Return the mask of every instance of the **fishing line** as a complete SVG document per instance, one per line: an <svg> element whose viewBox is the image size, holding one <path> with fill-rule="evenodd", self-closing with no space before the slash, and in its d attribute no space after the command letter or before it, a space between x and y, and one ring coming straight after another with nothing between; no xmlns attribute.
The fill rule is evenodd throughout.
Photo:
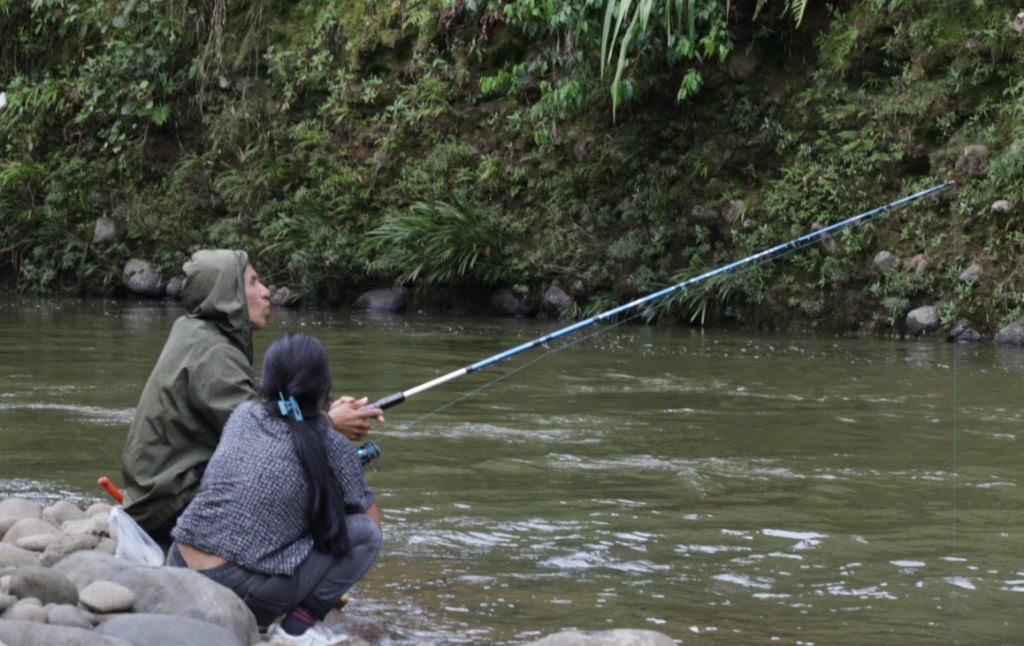
<svg viewBox="0 0 1024 646"><path fill-rule="evenodd" d="M619 321L573 343L563 344L559 350L571 347L584 340L642 315L652 318L656 311L652 305L670 295L679 293L683 296L689 295L693 286L706 282L700 289L708 290L719 284L725 275L740 269L739 275L825 240L830 240L833 232L840 233L862 225L878 215L889 212L933 193L952 187L955 183L947 182L926 189L811 232L662 289L509 349L406 390L393 393L368 405L383 410L403 402L410 397L457 378L484 368L536 347L548 348L547 353L441 407L425 416L421 420L449 407L506 378L552 353L548 343L588 326L604 322L610 319ZM367 453L363 458L365 463L379 456L379 450L373 442L363 446ZM619 319L620 315L630 311L635 312L626 319Z"/></svg>
<svg viewBox="0 0 1024 646"><path fill-rule="evenodd" d="M402 431L420 424L424 421L476 395L498 383L507 379L519 372L553 355L642 317L653 318L655 306L646 308L598 329L588 334L571 341L564 341L553 349L545 345L546 352L447 402L396 429ZM820 240L810 240L782 252L778 255L763 259L759 263L741 268L733 275L740 276L790 255L809 246L820 244ZM717 283L709 283L691 291L683 292L684 295L712 289ZM669 303L661 302L660 307L668 307ZM850 228L856 228L862 224L859 223Z"/></svg>
<svg viewBox="0 0 1024 646"><path fill-rule="evenodd" d="M477 371L516 355L592 325L611 319L631 310L635 310L667 296L700 283L718 278L739 268L755 263L760 264L830 236L834 232L838 232L931 194L951 187L954 183L942 183L811 232L662 289L527 342L443 375L404 391L396 392L372 403L373 407L385 409L403 402L410 397L472 372Z"/></svg>
<svg viewBox="0 0 1024 646"><path fill-rule="evenodd" d="M952 463L952 539L953 563L958 562L957 525L958 502L957 498L958 468L957 456L958 450L958 416L957 395L959 342L955 337L953 341L952 372ZM954 208L953 237L953 254L954 262L958 257L958 234L959 224L958 209ZM952 602L952 632L955 641L957 629L957 596L954 592ZM953 298L954 310L956 314L954 321L959 320L959 292L954 285Z"/></svg>
<svg viewBox="0 0 1024 646"><path fill-rule="evenodd" d="M612 330L640 317L639 312L628 317L598 329L589 334L573 340L564 342L553 349L546 347L547 351L479 386L448 402L395 429L401 431L420 425L424 421L474 396L496 384L509 378L521 371L557 353L575 346L583 342Z"/></svg>
<svg viewBox="0 0 1024 646"><path fill-rule="evenodd" d="M545 345L546 352L467 392L407 423L396 429L400 431L418 425L424 421L474 396L498 383L511 377L520 371L555 354L642 317L653 318L655 305L644 309L572 341L564 342L553 350ZM740 276L778 260L786 257L809 246L820 244L821 241L813 240L794 247L770 258L766 258L756 264L747 266L737 271L734 275ZM711 290L717 283L711 283L690 291L683 292L683 295ZM668 304L663 302L660 307L668 307Z"/></svg>

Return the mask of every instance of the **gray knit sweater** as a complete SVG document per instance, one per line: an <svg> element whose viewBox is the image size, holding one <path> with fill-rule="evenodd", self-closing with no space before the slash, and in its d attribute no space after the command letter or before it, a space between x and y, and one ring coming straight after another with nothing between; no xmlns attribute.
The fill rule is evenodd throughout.
<svg viewBox="0 0 1024 646"><path fill-rule="evenodd" d="M255 572L268 575L289 574L307 557L313 545L307 516L310 494L305 475L291 442L290 427L285 418L268 412L264 404L249 400L238 406L225 425L222 436L205 472L198 492L179 519L171 535L180 543L223 557L228 561ZM329 427L325 417L318 429L323 433L329 464L341 484L346 505L364 511L374 504L373 496L364 479L360 461L349 441Z"/></svg>

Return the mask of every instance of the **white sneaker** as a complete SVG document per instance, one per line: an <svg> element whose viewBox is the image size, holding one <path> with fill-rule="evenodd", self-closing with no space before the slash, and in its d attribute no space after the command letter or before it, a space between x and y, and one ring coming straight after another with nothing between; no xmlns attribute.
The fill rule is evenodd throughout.
<svg viewBox="0 0 1024 646"><path fill-rule="evenodd" d="M292 635L288 633L279 625L275 624L266 636L269 642L276 643L282 642L296 646L325 646L336 644L346 638L336 634L322 624L318 622L299 635Z"/></svg>

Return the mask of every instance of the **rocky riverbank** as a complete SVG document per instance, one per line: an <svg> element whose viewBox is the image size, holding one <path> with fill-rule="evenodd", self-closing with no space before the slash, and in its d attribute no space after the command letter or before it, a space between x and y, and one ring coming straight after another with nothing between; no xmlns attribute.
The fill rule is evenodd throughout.
<svg viewBox="0 0 1024 646"><path fill-rule="evenodd" d="M209 646L243 646L268 643L261 635L249 610L233 592L188 569L145 565L118 556L118 540L110 525L111 505L96 503L84 510L65 500L44 508L29 499L9 498L0 500L0 646L44 645L81 646L168 646L202 644ZM590 633L568 632L551 635L530 644L545 646L665 646L674 642L662 633L644 630L614 630ZM373 635L362 635L344 626L339 611L333 611L325 620L339 635L338 645L367 646L375 641Z"/></svg>

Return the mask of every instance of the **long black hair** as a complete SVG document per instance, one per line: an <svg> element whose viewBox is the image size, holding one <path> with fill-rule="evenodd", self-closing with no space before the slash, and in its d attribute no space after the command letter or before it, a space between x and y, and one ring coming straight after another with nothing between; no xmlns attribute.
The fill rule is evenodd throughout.
<svg viewBox="0 0 1024 646"><path fill-rule="evenodd" d="M314 544L319 550L341 556L348 552L349 545L345 521L345 502L341 486L329 466L320 425L324 423L321 418L320 403L329 393L332 384L326 351L317 339L306 334L288 333L273 342L264 356L261 379L261 392L272 415L281 416L279 401L293 398L301 412L302 421L290 409L285 416L290 427L292 443L303 469L311 493L308 517Z"/></svg>

